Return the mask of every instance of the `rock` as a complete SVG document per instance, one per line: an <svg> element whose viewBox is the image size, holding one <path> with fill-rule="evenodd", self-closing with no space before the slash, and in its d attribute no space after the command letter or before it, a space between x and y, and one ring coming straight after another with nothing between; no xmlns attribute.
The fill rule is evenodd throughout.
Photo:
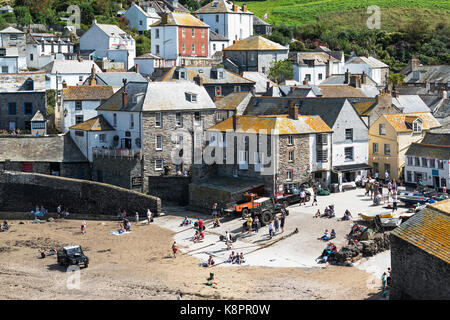
<svg viewBox="0 0 450 320"><path fill-rule="evenodd" d="M54 220L55 219L51 217L47 219L47 222L53 222Z"/></svg>
<svg viewBox="0 0 450 320"><path fill-rule="evenodd" d="M22 221L20 221L19 224L26 224Z"/></svg>

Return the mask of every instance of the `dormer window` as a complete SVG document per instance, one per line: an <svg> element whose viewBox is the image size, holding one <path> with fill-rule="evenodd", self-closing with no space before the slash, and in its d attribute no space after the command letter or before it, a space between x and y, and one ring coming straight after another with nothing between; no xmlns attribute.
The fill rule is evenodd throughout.
<svg viewBox="0 0 450 320"><path fill-rule="evenodd" d="M186 92L185 95L187 101L192 102L197 102L197 94L191 93Z"/></svg>
<svg viewBox="0 0 450 320"><path fill-rule="evenodd" d="M420 133L422 130L422 121L419 119L418 119L413 122L413 132Z"/></svg>

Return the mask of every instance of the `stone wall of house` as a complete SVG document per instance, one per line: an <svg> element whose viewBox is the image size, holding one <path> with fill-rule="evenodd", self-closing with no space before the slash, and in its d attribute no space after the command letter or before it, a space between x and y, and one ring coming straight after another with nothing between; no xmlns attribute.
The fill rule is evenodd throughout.
<svg viewBox="0 0 450 320"><path fill-rule="evenodd" d="M91 171L89 163L85 162L83 163L60 163L60 176L64 177L89 180L91 177L90 173ZM14 171L23 172L23 164L29 162L11 161L0 162L0 170ZM36 173L51 175L52 173L51 166L51 162L32 162L33 168L33 172Z"/></svg>
<svg viewBox="0 0 450 320"><path fill-rule="evenodd" d="M16 129L22 130L26 129L31 130L31 125L30 120L38 110L44 115L46 114L46 92L25 92L12 92L6 93L0 92L0 101L2 102L0 105L0 129L4 129L9 130L10 126L10 121L15 121L16 125ZM25 114L25 103L32 103L32 109L30 114ZM15 103L16 109L15 114L9 114L9 103Z"/></svg>
<svg viewBox="0 0 450 320"><path fill-rule="evenodd" d="M123 157L101 156L94 155L92 166L92 181L102 182L128 189L134 190L138 192L143 192L142 162L140 156L130 157Z"/></svg>
<svg viewBox="0 0 450 320"><path fill-rule="evenodd" d="M191 182L191 177L177 176L148 176L148 194L155 196L159 198L164 201L168 201L180 204L181 205L187 205L189 202L189 185Z"/></svg>
<svg viewBox="0 0 450 320"><path fill-rule="evenodd" d="M176 111L168 111L162 113L162 127L155 127L155 113L151 112L144 112L143 119L143 141L144 163L144 176L159 176L165 170L155 170L155 161L158 159L164 159L164 166L168 166L170 175L176 174L176 166L172 160L172 153L176 146L176 142L172 142L172 135L178 132L183 135L183 143L191 147L184 147L183 152L189 152L189 148L192 156L193 152L193 139L194 117L195 110L182 112L182 126L178 127L176 124ZM200 111L203 131L215 124L215 110ZM162 150L156 150L156 135L162 136L163 144ZM184 163L184 169L190 171L190 164ZM145 188L147 188L148 179L144 179Z"/></svg>
<svg viewBox="0 0 450 320"><path fill-rule="evenodd" d="M88 214L94 217L97 215L116 215L120 207L125 209L130 216L137 212L144 216L148 208L153 212L161 212L161 201L159 198L119 187L97 182L58 177L34 173L13 172L9 171L2 171L0 174L0 206L3 211L24 212L28 212L33 209L36 205L41 205L53 212L59 204L69 208L69 211L77 214Z"/></svg>
<svg viewBox="0 0 450 320"><path fill-rule="evenodd" d="M390 293L390 299L417 299L448 300L450 296L450 264L395 236L391 236L391 269L392 287Z"/></svg>

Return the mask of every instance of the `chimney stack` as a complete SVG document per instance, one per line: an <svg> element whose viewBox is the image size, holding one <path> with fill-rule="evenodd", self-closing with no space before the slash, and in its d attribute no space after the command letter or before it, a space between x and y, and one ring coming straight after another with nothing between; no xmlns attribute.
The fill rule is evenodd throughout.
<svg viewBox="0 0 450 320"><path fill-rule="evenodd" d="M376 96L376 100L377 106L379 106L383 108L388 108L392 106L392 96L388 93L381 93Z"/></svg>
<svg viewBox="0 0 450 320"><path fill-rule="evenodd" d="M93 63L91 70L91 78L89 83L91 86L96 85L96 72L94 64Z"/></svg>
<svg viewBox="0 0 450 320"><path fill-rule="evenodd" d="M135 72L138 73L139 73L139 66L137 63L135 66Z"/></svg>
<svg viewBox="0 0 450 320"><path fill-rule="evenodd" d="M236 112L233 112L232 120L233 122L233 131L235 132L237 129L237 121Z"/></svg>
<svg viewBox="0 0 450 320"><path fill-rule="evenodd" d="M288 109L289 117L296 120L298 119L298 104L294 102L291 102L290 106L289 104L289 111Z"/></svg>
<svg viewBox="0 0 450 320"><path fill-rule="evenodd" d="M123 84L122 101L122 108L126 108L128 102L127 95L126 87L127 81L126 79L123 79L123 82L124 86Z"/></svg>
<svg viewBox="0 0 450 320"><path fill-rule="evenodd" d="M361 86L360 76L356 74L352 75L350 75L350 80L349 85L354 87L356 88L360 88Z"/></svg>
<svg viewBox="0 0 450 320"><path fill-rule="evenodd" d="M245 4L243 4L242 7L243 12L247 12L247 5Z"/></svg>
<svg viewBox="0 0 450 320"><path fill-rule="evenodd" d="M361 84L367 84L367 75L364 70L362 73L361 82Z"/></svg>
<svg viewBox="0 0 450 320"><path fill-rule="evenodd" d="M344 84L349 84L350 76L351 74L347 68L347 72L346 70L345 75Z"/></svg>
<svg viewBox="0 0 450 320"><path fill-rule="evenodd" d="M411 58L410 62L409 62L412 73L414 71L418 71L420 63L419 59L417 59L419 58L415 56Z"/></svg>
<svg viewBox="0 0 450 320"><path fill-rule="evenodd" d="M67 84L65 80L63 80L62 85L63 88L67 88Z"/></svg>

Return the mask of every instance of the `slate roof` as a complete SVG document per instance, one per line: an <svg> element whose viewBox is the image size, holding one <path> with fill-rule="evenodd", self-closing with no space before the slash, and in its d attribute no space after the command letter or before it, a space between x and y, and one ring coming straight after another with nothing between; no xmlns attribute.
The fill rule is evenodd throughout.
<svg viewBox="0 0 450 320"><path fill-rule="evenodd" d="M104 115L99 115L95 117L70 127L69 129L79 130L86 131L113 131L115 130L103 116Z"/></svg>
<svg viewBox="0 0 450 320"><path fill-rule="evenodd" d="M392 104L398 108L404 113L419 112L428 112L431 110L430 109L422 99L417 95L398 95L397 97L393 97L392 100Z"/></svg>
<svg viewBox="0 0 450 320"><path fill-rule="evenodd" d="M264 51L279 50L283 50L287 51L288 48L270 40L258 35L250 37L245 39L237 41L234 44L223 49L223 51Z"/></svg>
<svg viewBox="0 0 450 320"><path fill-rule="evenodd" d="M436 94L420 94L419 96L430 109L433 113L434 112L436 107L442 102L443 98Z"/></svg>
<svg viewBox="0 0 450 320"><path fill-rule="evenodd" d="M444 146L424 144L425 143L412 143L408 149L405 154L411 156L431 158L436 159L443 159L447 160L450 159L450 145Z"/></svg>
<svg viewBox="0 0 450 320"><path fill-rule="evenodd" d="M243 77L255 82L255 92L257 93L261 93L266 92L267 88L267 81L271 84L268 86L272 86L276 84L268 78L265 74L259 72L253 71L244 71L242 74Z"/></svg>
<svg viewBox="0 0 450 320"><path fill-rule="evenodd" d="M447 263L450 263L450 200L444 200L433 204L428 205L424 210L417 213L391 232L391 235L395 236L440 259Z"/></svg>
<svg viewBox="0 0 450 320"><path fill-rule="evenodd" d="M425 136L422 140L421 143L425 144L442 145L446 146L450 146L450 133L446 134L438 134L427 132Z"/></svg>
<svg viewBox="0 0 450 320"><path fill-rule="evenodd" d="M87 162L86 158L81 152L70 136L70 134L64 134L66 135L50 136L18 136L0 137L0 161L8 160L21 162L64 162L68 163L79 162Z"/></svg>
<svg viewBox="0 0 450 320"><path fill-rule="evenodd" d="M141 55L136 57L135 59L158 59L162 60L163 58L154 54L153 54L149 52L148 52L146 53L145 53Z"/></svg>
<svg viewBox="0 0 450 320"><path fill-rule="evenodd" d="M7 27L7 28L1 30L0 33L0 34L4 34L17 33L24 34L24 32L15 28L11 27Z"/></svg>
<svg viewBox="0 0 450 320"><path fill-rule="evenodd" d="M131 35L129 35L124 31L117 26L118 25L108 24L102 24L96 23L95 25L99 27L102 31L110 37L114 37L118 36L122 38L124 38L133 39Z"/></svg>
<svg viewBox="0 0 450 320"><path fill-rule="evenodd" d="M254 15L253 20L253 25L261 25L270 26L270 24L256 16L257 15Z"/></svg>
<svg viewBox="0 0 450 320"><path fill-rule="evenodd" d="M368 57L363 56L359 57L358 57L354 56L356 57L352 57L344 63L349 64L366 64L370 66L372 68L388 68L390 67L386 64L375 58L370 56Z"/></svg>
<svg viewBox="0 0 450 320"><path fill-rule="evenodd" d="M230 40L221 35L215 32L210 29L209 34L209 40L212 41L228 41Z"/></svg>
<svg viewBox="0 0 450 320"><path fill-rule="evenodd" d="M253 97L250 101L248 106L244 114L249 115L279 115L288 114L289 106L292 103L297 103L299 106L299 114L304 115L319 115L330 128L333 128L335 122L344 105L348 100L345 98L307 98L285 97L281 97L277 98L273 97Z"/></svg>
<svg viewBox="0 0 450 320"><path fill-rule="evenodd" d="M35 121L45 121L45 119L40 110L37 110L36 112L30 121L32 122Z"/></svg>
<svg viewBox="0 0 450 320"><path fill-rule="evenodd" d="M108 85L81 85L77 86L69 86L63 89L63 95L65 101L72 101L76 100L80 101L95 100L95 101L100 100L105 100L109 98L114 92L112 86Z"/></svg>
<svg viewBox="0 0 450 320"><path fill-rule="evenodd" d="M345 84L345 74L333 74L325 79L319 84L323 85L341 85ZM367 80L367 81L366 85L370 85L377 86L377 84L371 77L366 74ZM361 80L362 74L353 73L350 75L359 75Z"/></svg>
<svg viewBox="0 0 450 320"><path fill-rule="evenodd" d="M167 14L167 22L163 22L163 18L160 20L151 25L152 27L159 26L180 26L201 27L205 27L209 28L209 25L206 24L199 19L195 17L189 13L179 12L172 12Z"/></svg>
<svg viewBox="0 0 450 320"><path fill-rule="evenodd" d="M134 3L133 3L127 11L131 9L132 6L135 6L141 13L150 18L160 18L160 16L155 12L157 11L152 12L148 12L143 10L140 6Z"/></svg>
<svg viewBox="0 0 450 320"><path fill-rule="evenodd" d="M413 72L409 72L405 77L405 83L425 83L426 81L430 83L438 82L439 83L446 83L450 82L450 65L434 65L430 66L418 66L418 73Z"/></svg>
<svg viewBox="0 0 450 320"><path fill-rule="evenodd" d="M232 72L223 68L211 67L193 67L190 66L186 67L172 67L165 75L161 77L159 81L165 81L163 82L172 81L193 81L194 77L198 75L203 78L203 85L214 84L254 84L255 82ZM186 79L176 79L175 72L181 69L186 71ZM219 70L223 71L224 78L217 79L212 75L213 71Z"/></svg>
<svg viewBox="0 0 450 320"><path fill-rule="evenodd" d="M105 72L100 74L96 74L97 85L110 85L113 87L119 87L123 86L123 79L125 79L129 82L140 82L145 83L149 82L139 73L133 72ZM88 85L91 78L91 75L85 80L84 85Z"/></svg>
<svg viewBox="0 0 450 320"><path fill-rule="evenodd" d="M368 95L364 90L363 88L356 88L352 86L343 84L345 85L319 85L320 90L323 97L338 98L356 98L360 97L360 98L373 96L372 95Z"/></svg>
<svg viewBox="0 0 450 320"><path fill-rule="evenodd" d="M220 99L216 101L215 100L215 104L218 109L225 110L236 110L236 109L245 99L249 97L250 93L248 92L233 92Z"/></svg>
<svg viewBox="0 0 450 320"><path fill-rule="evenodd" d="M319 133L332 132L331 128L317 115L309 116L298 116L298 119L293 119L286 115L274 116L244 116L236 116L236 128L235 132L248 132L253 130L256 132L264 131L268 133L275 131L275 134L281 135L292 134L300 134ZM228 130L233 130L233 116L223 121L208 129L208 131L219 131L224 132Z"/></svg>
<svg viewBox="0 0 450 320"><path fill-rule="evenodd" d="M334 64L341 61L337 59L330 54L332 53L329 53L321 51L304 51L302 52L291 52L289 55L289 60L293 61L295 64L300 65L306 65L308 64L304 61L310 60L314 60L314 65L326 65L330 59Z"/></svg>
<svg viewBox="0 0 450 320"><path fill-rule="evenodd" d="M419 117L422 121L422 129L425 130L440 127L439 123L433 116L430 112L421 112L419 113L395 113L383 114L382 116L391 124L394 129L398 132L412 131L411 126L407 124L410 123Z"/></svg>
<svg viewBox="0 0 450 320"><path fill-rule="evenodd" d="M232 9L233 3L232 1L224 0L213 0L213 1L207 4L196 11L196 13L206 14L211 13L235 13ZM248 9L245 13L242 9L243 8L236 5L237 7L237 12L240 13L248 14L252 14Z"/></svg>
<svg viewBox="0 0 450 320"><path fill-rule="evenodd" d="M126 111L137 112L141 111L147 87L148 82L128 82L126 86L127 92L127 106L123 107L122 104L122 97L123 87L120 89L104 102L95 110L100 111L102 110L107 111Z"/></svg>
<svg viewBox="0 0 450 320"><path fill-rule="evenodd" d="M434 116L437 118L445 118L450 116L450 99L445 99L439 106L435 111Z"/></svg>
<svg viewBox="0 0 450 320"><path fill-rule="evenodd" d="M97 73L102 73L102 71L93 60L85 60L81 61L75 60L54 60L41 69L47 73L54 74L57 72L60 74L91 74L91 71L93 65Z"/></svg>

